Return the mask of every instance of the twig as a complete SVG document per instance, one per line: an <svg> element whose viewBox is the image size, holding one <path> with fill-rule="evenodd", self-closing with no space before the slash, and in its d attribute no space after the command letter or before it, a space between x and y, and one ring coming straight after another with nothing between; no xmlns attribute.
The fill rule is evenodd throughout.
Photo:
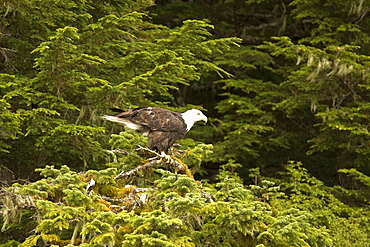
<svg viewBox="0 0 370 247"><path fill-rule="evenodd" d="M155 190L158 188L133 188L131 192L128 194L127 198L123 199L113 198L106 196L101 196L102 199L108 201L117 202L115 203L120 203L124 202L129 201L134 197L132 196L136 196L137 193L141 193L153 190Z"/></svg>
<svg viewBox="0 0 370 247"><path fill-rule="evenodd" d="M133 193L140 193L153 190L155 190L158 188L134 188L133 191Z"/></svg>
<svg viewBox="0 0 370 247"><path fill-rule="evenodd" d="M152 160L152 161L145 163L145 164L135 168L127 172L122 171L122 172L115 177L114 180L124 177L126 178L136 174L140 171L148 168L152 167L157 164L162 163L162 161L160 160Z"/></svg>
<svg viewBox="0 0 370 247"><path fill-rule="evenodd" d="M206 192L201 189L199 189L199 190L201 197L205 198L205 200L206 198L208 202L214 202L215 198L214 197L211 193Z"/></svg>
<svg viewBox="0 0 370 247"><path fill-rule="evenodd" d="M135 151L144 150L154 154L159 157L163 156L162 155L156 152L155 151L148 148L144 147L140 145L137 146L140 148L135 149Z"/></svg>
<svg viewBox="0 0 370 247"><path fill-rule="evenodd" d="M112 153L110 154L117 153L128 155L129 153L130 152L121 149L117 149L115 150L107 150L107 152Z"/></svg>

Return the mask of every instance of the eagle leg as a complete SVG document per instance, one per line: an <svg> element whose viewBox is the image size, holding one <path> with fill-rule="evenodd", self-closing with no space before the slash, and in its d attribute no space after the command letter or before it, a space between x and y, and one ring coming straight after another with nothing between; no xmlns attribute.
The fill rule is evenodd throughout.
<svg viewBox="0 0 370 247"><path fill-rule="evenodd" d="M160 155L161 161L165 162L166 163L172 163L173 161L173 160L170 155L168 155L163 151L161 151Z"/></svg>

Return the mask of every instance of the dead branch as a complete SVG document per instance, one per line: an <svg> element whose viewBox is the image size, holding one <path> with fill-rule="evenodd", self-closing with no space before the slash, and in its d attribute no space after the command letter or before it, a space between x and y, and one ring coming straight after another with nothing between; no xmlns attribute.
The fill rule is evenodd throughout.
<svg viewBox="0 0 370 247"><path fill-rule="evenodd" d="M156 152L155 151L148 148L146 148L140 145L137 146L140 147L134 150L137 151L144 150L153 154L157 157L162 157L163 155Z"/></svg>
<svg viewBox="0 0 370 247"><path fill-rule="evenodd" d="M118 210L128 210L130 211L143 206L147 204L148 198L148 194L144 192L158 189L156 188L133 188L131 192L124 198L121 199L108 197L106 196L101 196L102 199L111 202L115 203L120 205L110 205L110 207L117 211Z"/></svg>
<svg viewBox="0 0 370 247"><path fill-rule="evenodd" d="M214 202L215 198L214 197L211 193L206 192L200 189L199 188L200 196L206 199L208 203L209 202Z"/></svg>
<svg viewBox="0 0 370 247"><path fill-rule="evenodd" d="M148 162L131 170L127 172L123 171L114 178L115 180L120 178L124 178L126 179L137 174L139 171L147 169L153 167L158 164L163 164L168 166L176 173L186 173L187 167L174 157L167 155L163 153L158 153L150 149L137 145L140 147L134 150L137 150L135 151L144 150L151 153L155 155L154 157L150 158Z"/></svg>
<svg viewBox="0 0 370 247"><path fill-rule="evenodd" d="M114 178L115 180L120 178L124 178L126 179L133 175L136 175L139 171L147 169L152 167L156 165L162 163L162 161L160 160L153 160L148 162L143 165L137 167L127 172L125 172L123 171Z"/></svg>
<svg viewBox="0 0 370 247"><path fill-rule="evenodd" d="M120 149L115 149L117 150L107 150L107 152L114 154L112 153L116 153L128 155L130 153L128 151Z"/></svg>

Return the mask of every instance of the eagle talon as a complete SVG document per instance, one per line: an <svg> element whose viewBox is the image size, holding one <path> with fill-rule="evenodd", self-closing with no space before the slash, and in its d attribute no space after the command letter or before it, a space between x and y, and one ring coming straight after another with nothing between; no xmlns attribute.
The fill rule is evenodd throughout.
<svg viewBox="0 0 370 247"><path fill-rule="evenodd" d="M166 153L162 151L160 155L160 160L166 163L170 163L171 164L173 159L172 159L170 155L164 154Z"/></svg>

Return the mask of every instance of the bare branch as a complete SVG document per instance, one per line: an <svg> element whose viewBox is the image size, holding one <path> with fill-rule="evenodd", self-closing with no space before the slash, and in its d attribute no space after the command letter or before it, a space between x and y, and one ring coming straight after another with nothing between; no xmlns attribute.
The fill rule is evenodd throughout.
<svg viewBox="0 0 370 247"><path fill-rule="evenodd" d="M117 150L107 150L107 152L114 154L112 153L116 153L128 155L130 153L128 151L120 149L115 149Z"/></svg>
<svg viewBox="0 0 370 247"><path fill-rule="evenodd" d="M139 171L147 169L153 167L158 164L164 164L168 166L176 173L178 173L178 172L187 174L187 169L186 165L182 164L179 160L174 157L167 155L164 153L158 153L150 149L137 145L140 147L135 151L143 150L147 151L155 155L155 157L150 158L148 162L131 170L127 172L123 171L114 178L115 180L121 178L127 179L131 176L136 175Z"/></svg>
<svg viewBox="0 0 370 247"><path fill-rule="evenodd" d="M148 148L143 147L140 145L137 146L140 147L134 150L137 151L144 150L149 152L157 156L158 157L162 157L163 155L156 152L155 151Z"/></svg>
<svg viewBox="0 0 370 247"><path fill-rule="evenodd" d="M127 172L125 172L123 171L114 178L115 180L120 178L124 178L126 179L131 176L134 175L136 175L139 171L147 169L154 166L154 165L162 163L162 161L160 160L153 160L148 162L143 165L137 167Z"/></svg>

